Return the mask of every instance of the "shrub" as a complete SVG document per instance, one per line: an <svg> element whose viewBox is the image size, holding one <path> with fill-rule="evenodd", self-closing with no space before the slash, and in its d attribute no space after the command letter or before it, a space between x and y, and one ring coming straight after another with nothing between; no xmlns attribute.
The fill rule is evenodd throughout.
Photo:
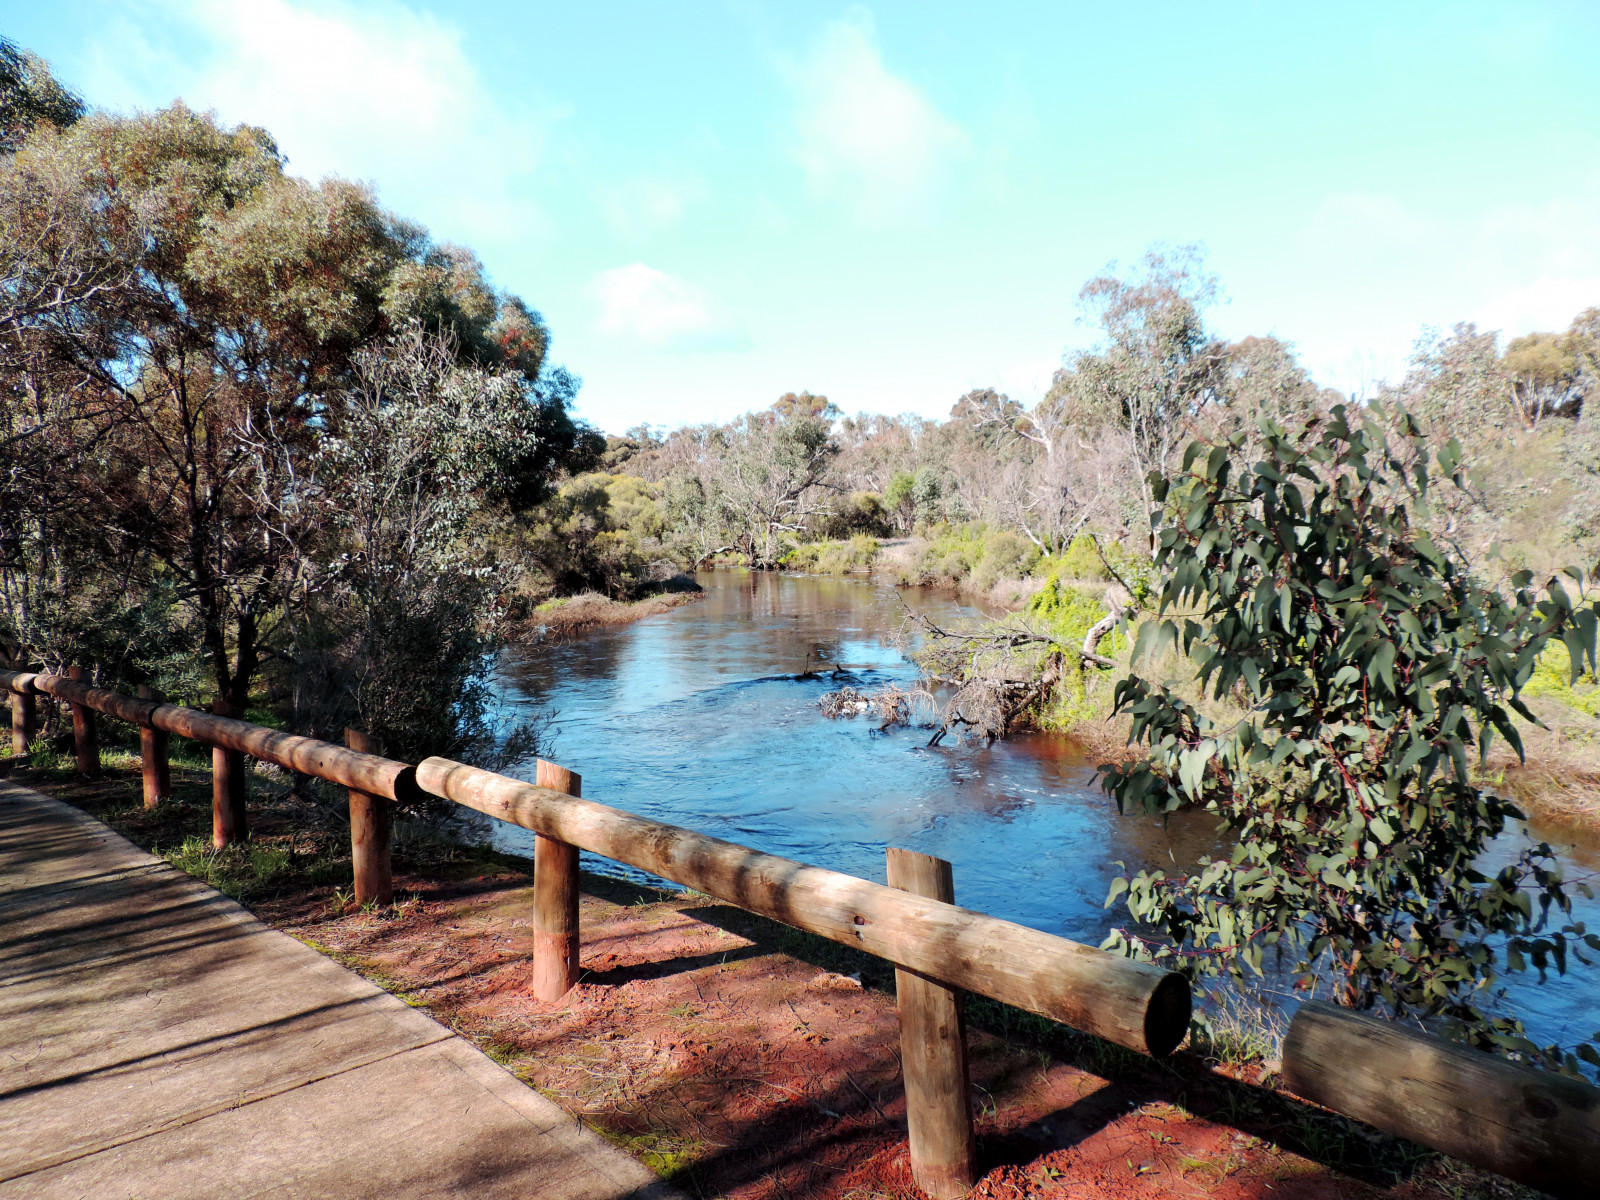
<svg viewBox="0 0 1600 1200"><path fill-rule="evenodd" d="M819 523L817 529L824 540L836 540L862 535L878 538L888 537L892 532L888 512L880 495L872 491L856 491L846 499L841 498Z"/></svg>
<svg viewBox="0 0 1600 1200"><path fill-rule="evenodd" d="M809 543L797 546L779 561L784 569L815 574L845 574L869 572L878 553L878 542L871 537L858 535L843 542L834 541Z"/></svg>
<svg viewBox="0 0 1600 1200"><path fill-rule="evenodd" d="M1532 675L1522 691L1525 696L1547 696L1557 699L1569 707L1593 717L1600 718L1600 686L1593 671L1576 672L1572 671L1572 656L1563 642L1553 640L1539 657Z"/></svg>
<svg viewBox="0 0 1600 1200"><path fill-rule="evenodd" d="M1467 750L1485 757L1496 734L1522 752L1511 712L1534 719L1519 695L1553 638L1565 643L1574 673L1596 662L1597 607L1573 600L1554 578L1537 592L1526 572L1514 578L1510 596L1485 586L1413 521L1426 511L1432 470L1461 483L1454 441L1433 458L1406 413L1354 415L1342 406L1295 437L1265 422L1260 461L1235 463L1243 435L1222 444L1192 442L1175 477L1150 476L1159 515L1160 614L1188 606L1194 617L1146 621L1134 651L1180 642L1203 689L1240 698L1247 711L1228 725L1216 724L1167 689L1132 674L1116 687L1116 709L1132 714L1132 739L1149 745L1148 760L1103 770L1104 784L1124 812L1168 813L1186 805L1214 811L1237 841L1232 855L1183 878L1150 871L1114 881L1108 905L1121 895L1131 916L1166 939L1129 929L1114 930L1106 946L1204 971L1259 972L1267 950L1283 953L1303 989L1331 975L1338 1000L1443 1019L1451 1032L1485 1048L1540 1058L1571 1072L1600 1058L1589 1043L1570 1053L1532 1044L1515 1014L1493 1015L1483 1006L1499 967L1559 971L1600 942L1570 918L1570 897L1549 845L1529 845L1490 879L1474 865L1520 810L1472 781ZM1551 911L1570 919L1559 930L1546 923Z"/></svg>
<svg viewBox="0 0 1600 1200"><path fill-rule="evenodd" d="M1048 571L1061 577L1087 581L1105 581L1112 578L1094 545L1092 535L1079 533L1064 551L1048 559Z"/></svg>
<svg viewBox="0 0 1600 1200"><path fill-rule="evenodd" d="M1110 705L1109 676L1100 669L1085 666L1074 650L1081 647L1091 627L1109 614L1104 604L1086 591L1064 584L1052 575L1031 598L1026 611L1042 632L1050 633L1068 652L1063 657L1062 678L1037 715L1037 724L1043 729L1066 731L1079 722L1103 717ZM1127 635L1114 631L1101 641L1099 652L1111 658L1127 649Z"/></svg>
<svg viewBox="0 0 1600 1200"><path fill-rule="evenodd" d="M918 566L920 582L948 586L968 584L980 591L988 591L1001 578L1026 576L1040 560L1040 552L1030 541L1009 530L992 530L983 522L943 526L929 530L929 542L923 549Z"/></svg>

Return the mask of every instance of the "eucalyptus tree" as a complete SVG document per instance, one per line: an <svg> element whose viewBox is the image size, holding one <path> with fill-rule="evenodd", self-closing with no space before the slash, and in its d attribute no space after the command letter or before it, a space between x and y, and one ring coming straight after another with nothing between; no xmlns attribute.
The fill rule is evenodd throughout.
<svg viewBox="0 0 1600 1200"><path fill-rule="evenodd" d="M1549 845L1528 843L1492 876L1480 867L1485 850L1523 814L1476 775L1497 736L1522 755L1517 719L1537 722L1520 695L1546 645L1562 641L1575 674L1596 667L1597 603L1553 577L1539 586L1523 571L1503 590L1483 583L1415 520L1437 487L1462 485L1460 447L1451 439L1435 454L1405 411L1338 407L1292 436L1280 424L1263 423L1259 458L1244 454L1245 437L1191 442L1173 471L1152 477L1162 583L1158 614L1140 627L1134 654L1177 645L1194 666L1197 697L1131 673L1115 690L1116 709L1132 716L1131 740L1149 749L1147 757L1104 770L1104 783L1122 811L1164 814L1194 806L1216 814L1236 843L1232 853L1188 875L1149 871L1115 881L1108 904L1120 896L1136 925L1115 930L1106 945L1204 973L1260 971L1269 954L1284 962L1303 988L1328 986L1344 1004L1442 1018L1475 1043L1577 1069L1577 1058L1531 1043L1515 1013L1494 1010L1492 986L1499 969L1565 969L1600 940L1571 918L1571 894ZM1584 1043L1577 1056L1600 1066L1594 1047Z"/></svg>
<svg viewBox="0 0 1600 1200"><path fill-rule="evenodd" d="M807 519L825 511L825 478L838 447L831 437L831 424L825 417L777 408L745 415L709 435L715 503L731 541L752 567L772 567L783 552L782 535L801 531Z"/></svg>
<svg viewBox="0 0 1600 1200"><path fill-rule="evenodd" d="M61 129L70 126L85 114L86 108L81 97L55 77L43 59L0 36L0 153L15 152L34 129L43 122Z"/></svg>
<svg viewBox="0 0 1600 1200"><path fill-rule="evenodd" d="M477 261L464 250L433 245L422 229L385 213L367 188L332 178L316 186L288 175L271 135L250 126L227 127L178 105L129 118L93 113L63 131L41 125L0 167L0 212L23 251L6 265L5 294L28 295L32 276L82 261L93 283L61 304L28 309L10 326L5 398L13 428L34 405L57 453L19 452L12 464L37 504L75 513L73 521L17 532L12 554L20 573L42 586L76 537L73 585L128 591L168 588L192 617L217 691L236 705L245 703L264 654L284 652L281 624L319 555L336 555L326 503L310 465L325 438L342 436L354 410L355 358L412 325L449 337L459 359L506 373L518 386L496 392L537 433L523 444L509 503L536 500L549 473L583 437L566 411L577 381L544 366L548 335L537 313L489 286ZM23 642L40 640L26 613L13 606L8 619Z"/></svg>

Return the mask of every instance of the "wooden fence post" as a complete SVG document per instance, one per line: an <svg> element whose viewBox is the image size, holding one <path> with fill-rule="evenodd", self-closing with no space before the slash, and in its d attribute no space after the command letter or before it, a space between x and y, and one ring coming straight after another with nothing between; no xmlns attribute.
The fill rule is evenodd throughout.
<svg viewBox="0 0 1600 1200"><path fill-rule="evenodd" d="M144 808L154 809L171 795L170 772L168 753L168 734L149 725L139 726ZM138 685L138 695L140 699L162 702L166 699L161 692L147 685Z"/></svg>
<svg viewBox="0 0 1600 1200"><path fill-rule="evenodd" d="M578 979L580 947L578 909L578 847L537 833L535 837L534 924L535 933L533 991L538 1000L557 1000L574 986ZM581 776L552 763L537 761L536 784L576 797L581 796Z"/></svg>
<svg viewBox="0 0 1600 1200"><path fill-rule="evenodd" d="M896 988L912 1172L916 1184L934 1200L947 1200L965 1195L976 1181L976 1153L966 1055L962 993L905 968L896 967ZM891 846L887 851L887 882L891 887L947 903L954 903L953 872L948 861Z"/></svg>
<svg viewBox="0 0 1600 1200"><path fill-rule="evenodd" d="M35 696L30 682L22 685L26 690L11 690L12 747L14 756L26 755L30 744L37 732L37 723L35 713Z"/></svg>
<svg viewBox="0 0 1600 1200"><path fill-rule="evenodd" d="M351 834L354 896L358 905L374 904L386 905L392 902L391 821L390 803L384 797L354 789L348 789ZM377 755L379 749L375 739L359 730L348 727L345 731L345 744L350 750Z"/></svg>
<svg viewBox="0 0 1600 1200"><path fill-rule="evenodd" d="M213 745L213 845L219 849L248 837L248 820L246 808L247 789L244 754ZM243 716L242 710L219 695L212 701L211 712L218 716L236 718Z"/></svg>
<svg viewBox="0 0 1600 1200"><path fill-rule="evenodd" d="M94 712L85 705L74 703L71 707L77 772L82 775L97 774L100 768L100 764L96 718ZM81 666L74 665L69 668L68 676L71 680L82 682L86 680L86 673Z"/></svg>

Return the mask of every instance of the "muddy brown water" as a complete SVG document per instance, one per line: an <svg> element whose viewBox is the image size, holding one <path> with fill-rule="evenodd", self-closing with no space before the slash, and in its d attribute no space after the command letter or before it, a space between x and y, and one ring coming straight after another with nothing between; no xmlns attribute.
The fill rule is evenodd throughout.
<svg viewBox="0 0 1600 1200"><path fill-rule="evenodd" d="M940 620L975 614L942 592L889 587L869 580L721 571L701 574L704 600L643 621L512 654L502 662L497 682L508 716L555 711L554 758L582 774L584 796L763 850L883 882L886 846L904 846L952 861L959 904L1082 942L1097 945L1122 914L1103 905L1109 884L1124 868L1180 870L1227 849L1207 814L1178 814L1168 823L1122 816L1094 784L1094 762L1066 738L1032 733L986 748L948 744L930 749L926 729L900 728L881 733L871 718L829 720L819 712L818 698L846 681L861 689L915 680L915 670L893 643L908 604ZM1567 1044L1600 1030L1600 969L1573 963L1566 977L1509 977L1507 998L1540 1041ZM1570 879L1600 873L1600 837L1574 845L1572 831L1532 828L1504 835L1482 866L1492 868L1513 856L1528 837L1563 843L1563 864ZM532 834L497 822L496 841L508 850L531 852ZM818 661L850 665L847 678L795 678ZM1576 896L1574 916L1600 932L1600 903ZM641 879L641 873L585 854L584 868ZM531 761L508 772L532 779Z"/></svg>

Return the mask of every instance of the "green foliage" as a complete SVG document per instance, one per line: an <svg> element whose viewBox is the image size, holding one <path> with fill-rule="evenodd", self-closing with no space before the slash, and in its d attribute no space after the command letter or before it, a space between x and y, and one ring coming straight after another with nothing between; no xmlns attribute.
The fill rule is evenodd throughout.
<svg viewBox="0 0 1600 1200"><path fill-rule="evenodd" d="M1573 672L1571 655L1564 641L1554 640L1549 643L1538 659L1533 672L1523 689L1524 696L1548 696L1559 700L1570 708L1600 719L1600 682L1592 669L1579 672Z"/></svg>
<svg viewBox="0 0 1600 1200"><path fill-rule="evenodd" d="M1092 626L1109 614L1103 602L1087 592L1062 583L1059 577L1051 576L1029 601L1026 611L1034 626L1056 639L1056 644L1063 648L1061 678L1035 718L1039 728L1066 731L1081 721L1103 717L1110 704L1109 681L1106 671L1084 664L1076 653ZM1127 635L1114 631L1101 640L1098 651L1111 658L1127 649Z"/></svg>
<svg viewBox="0 0 1600 1200"><path fill-rule="evenodd" d="M844 541L830 541L807 543L796 547L779 561L784 569L815 574L864 574L871 570L879 548L877 540L869 536L859 535Z"/></svg>
<svg viewBox="0 0 1600 1200"><path fill-rule="evenodd" d="M1596 663L1597 610L1552 579L1538 592L1524 572L1507 595L1484 585L1414 522L1428 503L1432 471L1461 482L1455 445L1431 455L1409 415L1374 409L1360 416L1341 407L1295 437L1263 422L1259 461L1240 460L1241 434L1225 443L1192 442L1174 476L1153 476L1161 571L1160 616L1140 627L1135 653L1178 643L1214 697L1236 696L1246 712L1222 727L1165 688L1132 674L1116 688L1116 708L1133 716L1132 739L1149 745L1148 760L1102 770L1121 811L1161 814L1192 805L1217 814L1237 841L1232 855L1183 878L1150 871L1115 881L1111 892L1143 928L1114 930L1106 946L1204 971L1259 972L1267 952L1284 955L1303 988L1329 978L1343 1003L1437 1017L1472 1043L1578 1070L1578 1057L1600 1066L1590 1044L1571 1054L1532 1045L1515 1015L1490 1012L1497 970L1564 970L1600 942L1570 917L1570 897L1549 845L1531 845L1491 878L1474 864L1519 812L1512 803L1475 785L1467 756L1485 756L1497 734L1521 753L1512 713L1534 720L1520 696L1548 644L1564 643L1575 673Z"/></svg>
<svg viewBox="0 0 1600 1200"><path fill-rule="evenodd" d="M63 128L73 124L84 116L85 106L81 97L54 78L47 64L31 52L21 49L8 39L0 37L0 153L15 152L34 128L42 122Z"/></svg>
<svg viewBox="0 0 1600 1200"><path fill-rule="evenodd" d="M1044 632L1052 634L1062 645L1080 646L1090 628L1108 613L1102 602L1082 590L1061 583L1059 578L1052 576L1030 599L1026 610L1038 623Z"/></svg>
<svg viewBox="0 0 1600 1200"><path fill-rule="evenodd" d="M1044 559L1040 565L1041 573L1062 578L1087 581L1105 581L1110 579L1110 574L1095 547L1093 537L1088 534L1078 534L1063 552Z"/></svg>
<svg viewBox="0 0 1600 1200"><path fill-rule="evenodd" d="M1039 549L1022 536L1008 529L996 529L983 522L971 522L958 525L944 525L934 530L917 564L918 582L951 586L966 584L979 591L988 591L999 579L1024 577L1031 573L1041 557Z"/></svg>
<svg viewBox="0 0 1600 1200"><path fill-rule="evenodd" d="M651 563L666 552L662 544L669 522L679 520L677 510L687 500L703 500L701 496L688 496L680 485L675 492L640 478L595 472L579 475L561 484L556 493L527 514L515 537L516 552L537 567L542 586L563 596L593 590L616 600L631 600L652 589L658 580Z"/></svg>
<svg viewBox="0 0 1600 1200"><path fill-rule="evenodd" d="M893 531L889 513L880 494L870 490L853 491L848 497L839 497L824 515L816 528L816 532L825 539L837 540L862 535L878 538L888 537Z"/></svg>

